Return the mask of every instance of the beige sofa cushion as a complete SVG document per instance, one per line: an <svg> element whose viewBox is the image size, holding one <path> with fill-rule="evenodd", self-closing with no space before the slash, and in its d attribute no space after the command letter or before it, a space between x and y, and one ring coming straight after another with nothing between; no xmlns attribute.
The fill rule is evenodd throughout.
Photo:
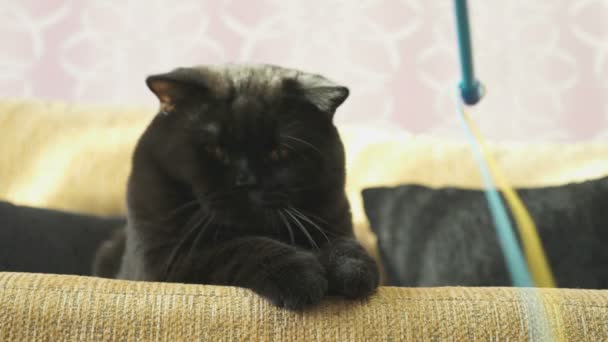
<svg viewBox="0 0 608 342"><path fill-rule="evenodd" d="M318 306L300 314L278 309L248 290L230 287L122 281L82 277L34 274L0 273L0 341L103 341L118 340L141 341L427 341L549 341L552 336L554 341L600 341L608 337L608 292L593 290L573 290L497 288L380 288L377 294L363 302L328 298Z"/></svg>

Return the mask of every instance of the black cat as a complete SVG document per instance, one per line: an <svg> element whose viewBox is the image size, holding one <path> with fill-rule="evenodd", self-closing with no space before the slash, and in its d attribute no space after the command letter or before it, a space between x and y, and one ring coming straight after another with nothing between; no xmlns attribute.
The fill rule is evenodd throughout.
<svg viewBox="0 0 608 342"><path fill-rule="evenodd" d="M291 309L300 309L320 301L327 294L361 298L372 294L379 284L379 273L375 262L355 239L352 227L350 207L345 194L345 166L343 145L332 121L336 109L348 97L349 91L321 76L270 65L230 65L214 67L179 68L169 73L147 77L147 84L160 100L161 108L141 137L135 149L127 190L128 222L126 228L100 247L94 269L96 275L123 279L230 285L250 288L276 305Z"/></svg>

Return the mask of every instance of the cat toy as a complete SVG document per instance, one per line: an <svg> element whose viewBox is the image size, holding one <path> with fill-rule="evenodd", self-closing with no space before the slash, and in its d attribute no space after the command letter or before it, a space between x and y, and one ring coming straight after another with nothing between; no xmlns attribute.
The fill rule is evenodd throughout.
<svg viewBox="0 0 608 342"><path fill-rule="evenodd" d="M555 282L533 220L523 203L490 153L478 128L465 110L465 105L472 106L478 103L484 95L485 90L482 84L475 78L468 15L467 0L454 0L459 53L461 65L461 78L457 99L458 115L468 141L472 149L472 153L478 165L484 184L484 192L496 230L499 242L513 285L517 287L555 287ZM530 340L566 340L563 332L559 325L550 325L542 307L542 298L537 295L521 292L528 299L523 302L530 314L525 317L529 327ZM497 185L504 196L517 225L524 252L520 248L505 206L497 190Z"/></svg>
<svg viewBox="0 0 608 342"><path fill-rule="evenodd" d="M461 67L461 80L459 87L458 114L475 158L478 164L484 184L485 193L494 224L496 228L499 241L513 284L519 287L555 287L555 282L533 220L522 201L507 180L504 174L490 153L478 128L465 110L465 105L471 106L477 104L484 95L485 90L482 84L476 79L474 71L467 4L467 0L454 0L459 52ZM519 246L505 206L497 190L497 185L504 196L517 225L524 252L525 258Z"/></svg>

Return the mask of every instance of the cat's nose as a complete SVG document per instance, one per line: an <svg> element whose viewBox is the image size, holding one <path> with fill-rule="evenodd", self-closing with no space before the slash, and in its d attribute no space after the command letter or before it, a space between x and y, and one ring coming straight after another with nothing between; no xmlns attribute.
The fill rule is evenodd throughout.
<svg viewBox="0 0 608 342"><path fill-rule="evenodd" d="M235 184L237 186L249 186L254 185L258 182L257 181L256 177L250 172L242 172L236 175Z"/></svg>
<svg viewBox="0 0 608 342"><path fill-rule="evenodd" d="M244 158L239 158L234 161L234 165L236 169L234 182L236 186L249 186L254 185L258 182L254 174L250 168L248 161Z"/></svg>

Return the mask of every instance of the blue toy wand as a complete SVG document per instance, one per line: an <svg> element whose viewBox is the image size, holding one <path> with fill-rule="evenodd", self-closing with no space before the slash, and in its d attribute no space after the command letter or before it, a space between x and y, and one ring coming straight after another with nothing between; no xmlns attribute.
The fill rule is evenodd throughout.
<svg viewBox="0 0 608 342"><path fill-rule="evenodd" d="M478 130L464 109L464 104L471 105L478 103L483 95L483 89L481 84L475 77L472 58L472 52L468 18L467 0L454 0L462 76L459 86L461 100L458 104L458 115L473 151L473 155L478 163L484 184L484 191L489 208L497 233L499 245L502 250L513 285L517 287L533 287L534 284L518 242L505 205L497 189L492 173L498 177L496 164L488 153ZM552 331L546 316L540 308L542 300L539 296L526 296L525 304L528 309L527 321L529 327L535 326L534 330L530 327L530 340L553 340L556 336L561 340L565 340L562 330ZM513 199L508 196L511 191L513 198L518 196L503 178L498 178L501 182L506 199L510 201L514 216L521 218L521 214L513 204ZM548 270L547 274L551 283L551 274ZM542 252L542 246L537 245L538 249ZM522 204L521 211L526 211ZM535 229L532 222L531 229ZM526 237L530 240L530 236Z"/></svg>
<svg viewBox="0 0 608 342"><path fill-rule="evenodd" d="M461 67L462 79L460 83L461 96L464 102L468 105L474 105L480 100L483 94L482 91L482 86L479 81L475 78L472 56L472 51L469 25L467 1L465 0L455 0L455 9L457 29Z"/></svg>
<svg viewBox="0 0 608 342"><path fill-rule="evenodd" d="M497 232L499 244L502 250L511 279L514 285L520 287L530 287L534 285L522 252L520 248L504 203L495 184L488 165L484 158L484 151L477 139L473 130L470 126L462 105L459 105L459 117L470 144L473 149L473 155L478 163L484 184L486 198ZM467 0L454 0L462 76L459 86L463 102L470 106L479 102L483 94L481 83L475 77L473 63L467 4Z"/></svg>

